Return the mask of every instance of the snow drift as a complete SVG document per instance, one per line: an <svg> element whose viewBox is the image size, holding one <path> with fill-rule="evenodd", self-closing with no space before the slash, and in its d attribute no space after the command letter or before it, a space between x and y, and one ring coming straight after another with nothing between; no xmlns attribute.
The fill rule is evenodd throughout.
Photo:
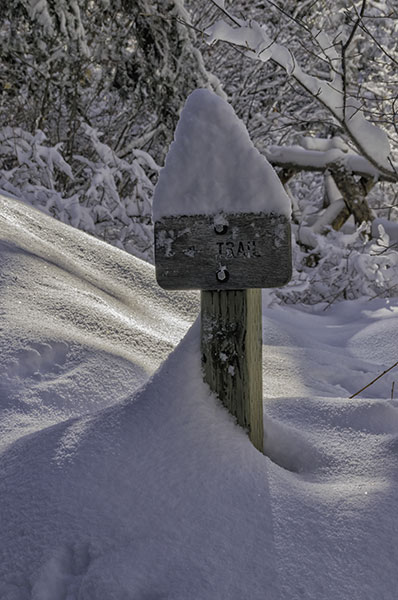
<svg viewBox="0 0 398 600"><path fill-rule="evenodd" d="M256 450L201 380L198 325L196 293L165 293L156 286L152 267L118 250L58 222L17 201L2 196L0 218L1 341L0 346L2 448L0 458L0 598L7 600L75 600L168 598L173 600L200 599L317 599L392 600L396 597L398 545L397 499L398 403L391 395L393 371L352 401L347 398L397 359L398 301L345 302L324 311L315 307L264 307L264 363L265 457Z"/></svg>

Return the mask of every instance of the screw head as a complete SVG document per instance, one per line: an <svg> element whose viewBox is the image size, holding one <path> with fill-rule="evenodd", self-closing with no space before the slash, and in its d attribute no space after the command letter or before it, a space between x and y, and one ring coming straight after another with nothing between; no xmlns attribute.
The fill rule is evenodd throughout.
<svg viewBox="0 0 398 600"><path fill-rule="evenodd" d="M224 234L227 232L228 226L224 224L217 224L214 226L214 230L216 234Z"/></svg>
<svg viewBox="0 0 398 600"><path fill-rule="evenodd" d="M222 282L226 282L229 278L229 273L227 269L223 268L216 273L216 277L218 281Z"/></svg>

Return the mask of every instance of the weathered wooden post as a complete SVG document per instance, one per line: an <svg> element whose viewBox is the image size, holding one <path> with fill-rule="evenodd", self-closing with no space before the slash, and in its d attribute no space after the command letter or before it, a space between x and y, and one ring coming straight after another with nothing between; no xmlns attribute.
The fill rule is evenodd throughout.
<svg viewBox="0 0 398 600"><path fill-rule="evenodd" d="M228 104L207 90L197 90L188 98L155 193L154 204L156 277L160 286L166 289L201 289L201 345L204 379L242 426L248 429L251 441L258 450L263 451L262 334L261 287L280 287L289 281L291 274L291 257L289 211L289 201L274 170L254 148L243 125L237 118Z"/></svg>

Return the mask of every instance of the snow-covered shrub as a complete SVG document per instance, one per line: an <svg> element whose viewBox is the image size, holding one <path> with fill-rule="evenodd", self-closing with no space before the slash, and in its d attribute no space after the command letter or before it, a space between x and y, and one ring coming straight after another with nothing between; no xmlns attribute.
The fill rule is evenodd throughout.
<svg viewBox="0 0 398 600"><path fill-rule="evenodd" d="M369 240L369 225L364 224L350 234L332 230L326 235L312 234L312 238L316 241L313 248L307 249L293 242L293 253L294 267L292 280L287 286L274 292L274 297L283 302L292 303L302 302L312 304L323 302L330 304L339 300L360 298L387 297L398 295L398 249L396 243L392 242L382 225L378 225L378 235ZM298 226L293 226L293 234L298 236Z"/></svg>
<svg viewBox="0 0 398 600"><path fill-rule="evenodd" d="M134 149L130 152L129 160L121 158L106 144L100 141L101 133L85 124L84 132L94 153L92 157L77 155L73 158L77 161L75 185L79 191L79 206L70 224L92 233L121 248L148 259L152 259L153 243L151 204L154 186L153 179L159 170L158 166L148 153L142 150ZM91 232L85 224L83 215L88 213L93 220L94 228Z"/></svg>
<svg viewBox="0 0 398 600"><path fill-rule="evenodd" d="M219 82L206 73L200 53L194 46L196 33L182 21L188 17L181 0L170 0L154 3L149 0L85 2L81 0L11 0L0 4L0 123L9 125L1 130L0 187L60 219L147 259L152 258L151 199L158 163L162 163L172 139L179 112L188 94L198 87L218 88Z"/></svg>
<svg viewBox="0 0 398 600"><path fill-rule="evenodd" d="M20 128L7 127L0 130L0 161L3 167L0 171L0 188L37 207L60 220L128 251L132 252L151 261L152 249L151 201L154 185L152 180L159 168L149 154L141 150L133 150L128 160L119 158L108 145L100 141L101 134L85 124L83 134L86 140L85 154L75 155L68 163L64 157L62 144L51 146L46 144L46 136L39 130L34 136Z"/></svg>
<svg viewBox="0 0 398 600"><path fill-rule="evenodd" d="M68 204L74 200L62 194L56 181L62 178L73 181L73 175L70 165L63 159L61 143L52 147L45 144L46 135L38 130L34 136L20 128L6 127L0 130L0 160L2 167L0 171L0 189L12 194L28 203L33 204L49 214L57 215L61 219L68 223L71 219L67 213Z"/></svg>

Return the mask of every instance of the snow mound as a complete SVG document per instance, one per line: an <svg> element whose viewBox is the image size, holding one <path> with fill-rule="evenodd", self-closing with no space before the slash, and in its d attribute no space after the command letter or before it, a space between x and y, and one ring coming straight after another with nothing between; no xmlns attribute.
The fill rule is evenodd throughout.
<svg viewBox="0 0 398 600"><path fill-rule="evenodd" d="M198 314L198 296L194 293L167 293L159 288L151 265L43 214L34 208L0 195L0 317L7 319L0 340L0 448L19 436L72 417L98 410L131 393L143 384L180 340Z"/></svg>
<svg viewBox="0 0 398 600"><path fill-rule="evenodd" d="M166 159L165 166L161 171L154 195L153 212L155 221L165 216L228 213L271 213L290 216L290 201L277 175L272 167L254 146L244 125L238 118L229 104L214 93L204 89L197 89L189 96L181 115L175 134L175 140L171 145Z"/></svg>
<svg viewBox="0 0 398 600"><path fill-rule="evenodd" d="M11 580L16 588L24 584L22 575L10 577L10 573L22 571L32 585L32 598L38 599L118 597L144 598L149 591L183 600L195 589L195 598L225 597L241 599L249 588L252 598L262 598L264 579L275 580L276 567L271 543L254 558L251 548L259 526L263 535L272 540L272 520L270 512L262 509L269 504L268 463L249 443L246 435L214 400L202 379L197 325L146 386L122 403L89 416L71 420L30 436L11 447L2 457L1 511L4 521L2 536L8 542L0 563L0 581ZM5 490L13 491L13 504L7 503ZM29 544L23 547L18 532L22 532Z"/></svg>
<svg viewBox="0 0 398 600"><path fill-rule="evenodd" d="M254 449L245 433L211 393L202 378L198 320L187 330L199 310L196 294L162 292L155 283L152 267L17 202L1 197L0 226L0 417L2 446L0 452L0 598L6 600L142 600L146 598L256 600L270 599L353 600L395 599L397 586L398 523L396 507L398 502L398 400L390 395L396 372L391 371L357 398L347 398L381 372L391 358L398 331L398 301L346 302L332 307L263 307L265 444L266 457ZM384 355L374 327L377 323L386 342ZM375 339L375 353L368 351Z"/></svg>

